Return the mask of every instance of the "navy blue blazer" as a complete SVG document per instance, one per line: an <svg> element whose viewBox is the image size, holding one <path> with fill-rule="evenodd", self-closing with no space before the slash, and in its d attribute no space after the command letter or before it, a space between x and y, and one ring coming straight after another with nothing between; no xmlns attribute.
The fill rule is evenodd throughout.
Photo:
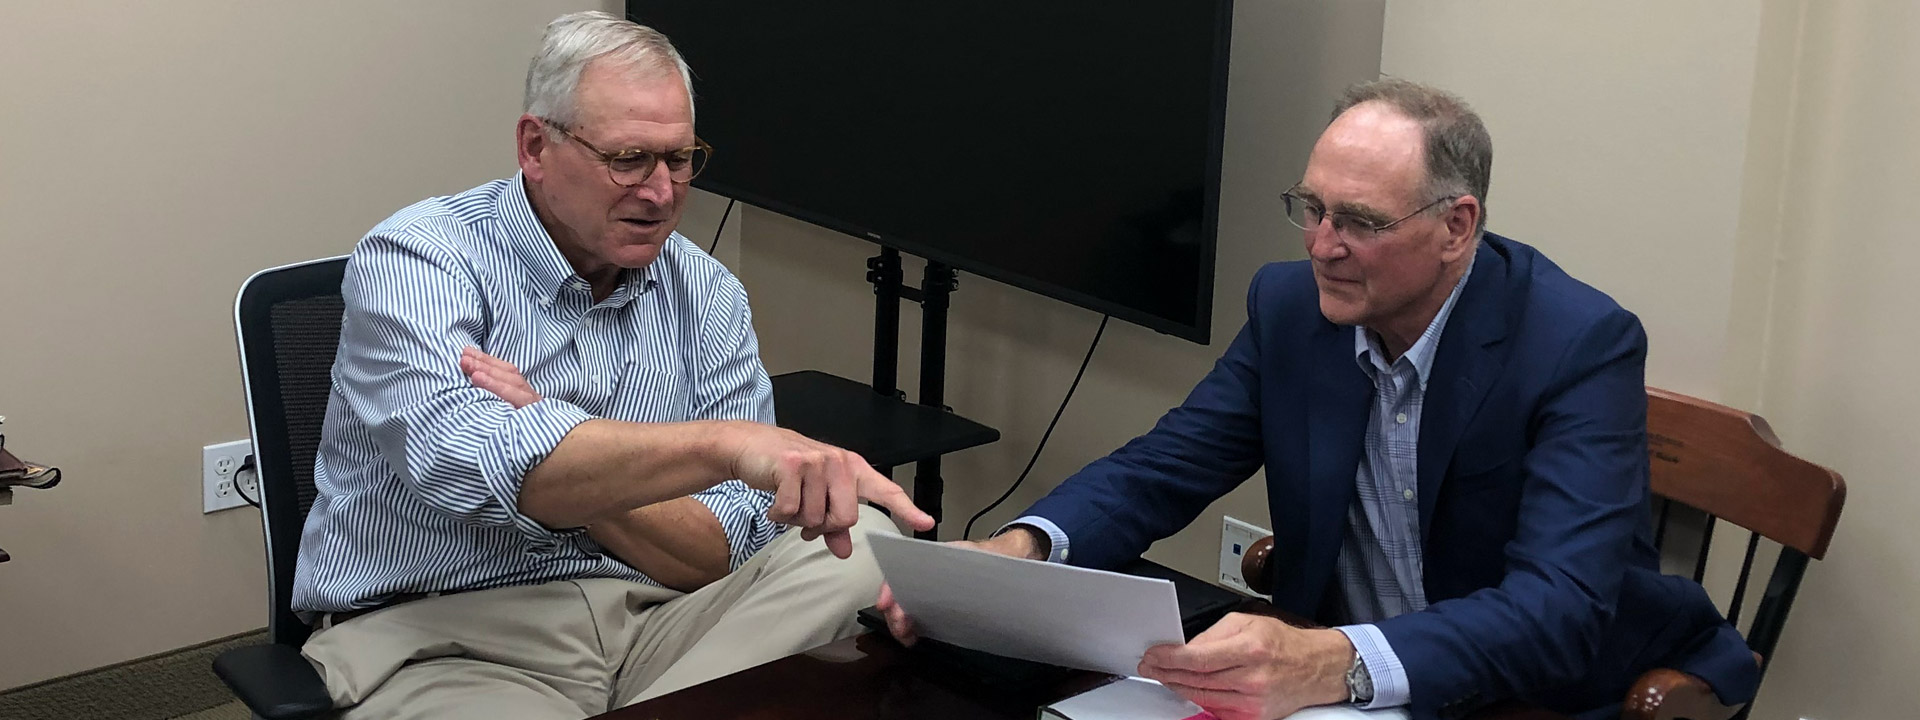
<svg viewBox="0 0 1920 720"><path fill-rule="evenodd" d="M1431 369L1420 426L1417 467L1427 609L1376 623L1407 669L1414 717L1448 717L1500 699L1520 696L1565 713L1601 711L1618 704L1639 672L1670 666L1703 677L1727 703L1751 700L1760 677L1751 653L1696 583L1660 574L1651 539L1644 371L1647 339L1637 317L1526 245L1488 233L1476 252L1472 273L1447 323ZM1074 565L1116 567L1189 524L1211 503L1264 467L1273 529L1274 603L1285 610L1326 623L1339 622L1342 592L1334 570L1355 488L1373 388L1354 358L1354 328L1333 324L1322 315L1308 262L1273 263L1259 270L1248 293L1248 322L1210 373L1148 433L1076 473L1028 511L1058 524L1070 539Z"/></svg>

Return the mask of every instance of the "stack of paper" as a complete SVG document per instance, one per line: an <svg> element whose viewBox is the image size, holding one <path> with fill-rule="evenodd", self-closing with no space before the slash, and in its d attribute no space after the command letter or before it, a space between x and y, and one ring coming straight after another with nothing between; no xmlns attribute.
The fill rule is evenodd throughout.
<svg viewBox="0 0 1920 720"><path fill-rule="evenodd" d="M1047 706L1039 711L1038 720L1215 720L1215 716L1153 681L1142 678L1128 677ZM1290 716L1286 720L1406 720L1410 717L1403 707L1368 711L1345 706L1327 706L1304 709Z"/></svg>
<svg viewBox="0 0 1920 720"><path fill-rule="evenodd" d="M1214 720L1214 716L1153 681L1129 676L1043 708L1039 711L1038 720Z"/></svg>

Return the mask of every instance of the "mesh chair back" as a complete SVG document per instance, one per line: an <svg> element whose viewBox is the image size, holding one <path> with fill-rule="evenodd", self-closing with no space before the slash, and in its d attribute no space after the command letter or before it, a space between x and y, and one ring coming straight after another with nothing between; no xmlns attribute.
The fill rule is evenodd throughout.
<svg viewBox="0 0 1920 720"><path fill-rule="evenodd" d="M347 258L339 257L270 269L255 274L242 286L236 306L236 322L261 499L269 574L270 614L269 632L274 643L301 646L310 631L290 610L291 596L300 537L315 496L314 465L331 388L331 372L339 340L342 315L341 285Z"/></svg>

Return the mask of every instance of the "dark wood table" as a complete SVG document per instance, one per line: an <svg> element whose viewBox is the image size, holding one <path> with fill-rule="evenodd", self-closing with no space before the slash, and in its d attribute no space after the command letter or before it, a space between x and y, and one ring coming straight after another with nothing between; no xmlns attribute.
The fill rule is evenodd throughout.
<svg viewBox="0 0 1920 720"><path fill-rule="evenodd" d="M599 716L598 720L711 720L716 717L737 720L1034 720L1037 708L1108 682L1112 676L1090 672L1079 672L1057 685L1021 696L987 691L970 685L907 651L884 634L869 633L830 644ZM1474 720L1566 720L1565 716L1514 701L1473 713ZM1294 621L1264 602L1243 609Z"/></svg>
<svg viewBox="0 0 1920 720"><path fill-rule="evenodd" d="M1079 673L1061 686L1027 697L996 696L964 685L960 680L926 666L887 636L869 632L602 715L599 720L711 720L718 717L736 720L1033 720L1037 707L1095 687L1108 677L1092 672Z"/></svg>

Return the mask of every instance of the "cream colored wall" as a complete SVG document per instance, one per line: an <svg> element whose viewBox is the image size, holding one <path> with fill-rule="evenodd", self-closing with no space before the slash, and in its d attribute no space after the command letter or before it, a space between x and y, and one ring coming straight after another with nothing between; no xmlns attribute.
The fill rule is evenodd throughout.
<svg viewBox="0 0 1920 720"><path fill-rule="evenodd" d="M0 566L0 689L260 628L266 623L265 582L258 513L250 508L202 516L199 486L200 446L247 436L232 319L233 298L243 278L262 267L347 252L359 236L389 213L426 196L456 192L514 171L512 137L526 64L547 21L566 11L621 5L607 0L272 3L9 1L0 8L0 286L0 402L10 449L63 466L67 479L54 491L20 491L13 506L0 507L0 543L15 559ZM683 228L708 243L721 204L700 197Z"/></svg>
<svg viewBox="0 0 1920 720"><path fill-rule="evenodd" d="M1771 259L1779 269L1759 407L1791 448L1829 465L1847 477L1850 497L1828 559L1810 570L1755 718L1911 718L1914 700L1899 676L1920 663L1920 624L1913 621L1913 598L1920 594L1920 525L1914 522L1920 491L1912 480L1920 458L1910 419L1920 394L1920 380L1910 368L1920 349L1912 309L1920 306L1920 242L1915 243L1914 197L1920 194L1920 137L1912 130L1920 112L1920 60L1912 49L1920 39L1920 8L1910 3L1808 2L1801 30L1798 116L1791 129L1781 216L1784 240Z"/></svg>
<svg viewBox="0 0 1920 720"><path fill-rule="evenodd" d="M1697 395L1718 396L1727 329L1736 220L1739 216L1750 90L1755 70L1759 6L1749 2L1486 2L1388 2L1382 72L1447 87L1467 99L1485 117L1496 148L1489 202L1490 229L1538 247L1569 271L1608 292L1642 318L1650 337L1649 382Z"/></svg>
<svg viewBox="0 0 1920 720"><path fill-rule="evenodd" d="M1246 286L1259 264L1302 256L1295 231L1274 208L1278 195L1297 180L1337 90L1378 73L1381 3L1289 2L1236 2L1231 64L1212 347L1204 347L1119 322L1112 322L1079 390L1025 486L976 528L976 537L1003 523L1081 466L1147 430L1161 413L1182 400L1243 324ZM1078 367L1100 318L1092 312L963 273L952 307L947 400L958 412L1002 430L1002 441L947 457L946 537L957 537L967 518L1000 494L1023 468ZM752 298L765 361L773 373L814 367L865 381L871 374L872 293L863 280L864 262L877 246L755 209L744 224L742 276ZM1157 545L1149 556L1204 578L1216 573L1220 516L1225 513L1267 525L1264 485L1255 481L1216 503L1190 530ZM913 390L917 374L918 308L908 304L903 311L902 387ZM909 263L908 282L918 284L920 264Z"/></svg>

